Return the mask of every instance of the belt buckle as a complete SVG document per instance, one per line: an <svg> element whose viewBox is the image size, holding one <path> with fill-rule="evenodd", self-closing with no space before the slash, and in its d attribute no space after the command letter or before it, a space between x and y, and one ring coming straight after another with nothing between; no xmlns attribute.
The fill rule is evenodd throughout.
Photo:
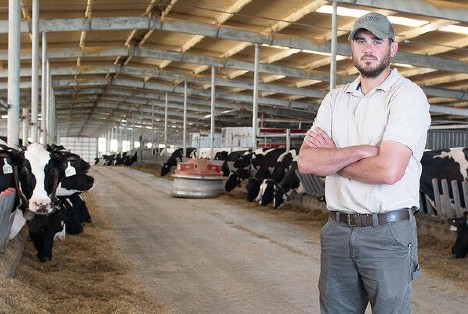
<svg viewBox="0 0 468 314"><path fill-rule="evenodd" d="M347 214L347 225L350 227L356 227L359 225L353 225L351 219L351 214Z"/></svg>

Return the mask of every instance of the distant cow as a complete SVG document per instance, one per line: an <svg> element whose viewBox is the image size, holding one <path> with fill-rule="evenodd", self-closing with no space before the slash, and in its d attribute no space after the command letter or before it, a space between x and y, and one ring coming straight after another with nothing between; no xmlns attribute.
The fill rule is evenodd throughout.
<svg viewBox="0 0 468 314"><path fill-rule="evenodd" d="M225 147L213 147L213 149L212 150L210 146L206 148L197 148L191 153L191 157L193 158L206 159L211 159L212 157L211 155L213 151L213 159L217 159L215 157L217 153L228 152L236 151L241 150L247 150L246 148L236 147L237 148Z"/></svg>
<svg viewBox="0 0 468 314"><path fill-rule="evenodd" d="M257 155L252 157L252 165L258 169L255 175L249 178L246 186L247 192L247 201L252 201L256 198L260 191L260 186L264 179L267 179L271 177L271 171L276 167L279 157L285 152L285 148L276 148L267 151L262 155Z"/></svg>
<svg viewBox="0 0 468 314"><path fill-rule="evenodd" d="M452 254L457 258L464 258L468 253L468 213L466 210L461 218L457 218L449 219L448 222L457 228L457 237L455 243L452 248Z"/></svg>
<svg viewBox="0 0 468 314"><path fill-rule="evenodd" d="M168 159L162 166L160 176L164 176L169 173L172 167L176 167L178 162L182 162L183 160L183 148L179 148L175 150L174 150L170 157ZM196 149L194 148L186 148L186 158L189 158L194 150Z"/></svg>
<svg viewBox="0 0 468 314"><path fill-rule="evenodd" d="M296 157L297 153L297 149L293 149L284 153L279 157L276 165L272 173L270 178L264 180L260 186L260 192L259 192L256 200L259 204L263 206L267 205L273 201L274 197L274 188L283 178L291 165L292 161Z"/></svg>
<svg viewBox="0 0 468 314"><path fill-rule="evenodd" d="M275 187L273 206L275 209L279 209L285 204L288 199L289 195L294 191L301 194L305 192L304 188L296 172L297 170L297 162L293 161L288 171L283 178Z"/></svg>
<svg viewBox="0 0 468 314"><path fill-rule="evenodd" d="M256 163L254 161L256 157L264 154L269 150L264 148L260 148L254 151L248 151L241 155L233 162L233 166L234 170L231 170L225 183L225 191L228 192L241 185L242 181L251 177L255 175L260 166Z"/></svg>
<svg viewBox="0 0 468 314"><path fill-rule="evenodd" d="M249 152L247 151L249 150L239 150L229 153L228 151L224 151L218 152L215 155L214 160L223 160L222 168L221 169L223 173L223 176L228 177L231 171L230 163L231 164L232 164L242 156Z"/></svg>
<svg viewBox="0 0 468 314"><path fill-rule="evenodd" d="M468 148L458 147L459 148L454 148L438 150L425 151L421 160L422 168L422 173L420 181L420 190L422 199L424 199L426 195L432 203L434 200L434 195L432 181L435 178L439 180L446 179L448 183L449 189L450 197L453 198L452 190L450 182L455 179L458 183L459 191L462 191L462 182L468 180ZM466 207L463 196L460 199L462 207ZM426 204L423 201L423 206ZM438 188L442 191L441 187Z"/></svg>

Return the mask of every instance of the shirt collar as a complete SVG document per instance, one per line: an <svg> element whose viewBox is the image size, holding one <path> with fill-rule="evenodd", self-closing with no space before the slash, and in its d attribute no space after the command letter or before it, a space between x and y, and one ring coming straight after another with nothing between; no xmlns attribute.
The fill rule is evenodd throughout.
<svg viewBox="0 0 468 314"><path fill-rule="evenodd" d="M389 75L376 89L379 89L384 91L387 92L400 76L397 70L398 69L392 69ZM360 94L360 76L358 76L353 82L349 84L345 91L348 93L355 93L359 92Z"/></svg>

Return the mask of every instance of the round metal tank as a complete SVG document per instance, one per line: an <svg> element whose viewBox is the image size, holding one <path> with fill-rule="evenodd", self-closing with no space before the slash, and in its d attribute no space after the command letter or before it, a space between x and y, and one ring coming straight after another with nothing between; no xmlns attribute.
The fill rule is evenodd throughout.
<svg viewBox="0 0 468 314"><path fill-rule="evenodd" d="M216 197L224 191L224 178L221 171L221 166L204 159L192 159L185 163L178 163L177 168L173 177L173 184L171 192L171 195L175 197L198 198L207 198Z"/></svg>
<svg viewBox="0 0 468 314"><path fill-rule="evenodd" d="M224 184L223 177L212 177L194 176L178 175L177 174L173 175L173 179L174 177L171 195L175 197L198 198L208 198L217 197L220 193L224 191Z"/></svg>

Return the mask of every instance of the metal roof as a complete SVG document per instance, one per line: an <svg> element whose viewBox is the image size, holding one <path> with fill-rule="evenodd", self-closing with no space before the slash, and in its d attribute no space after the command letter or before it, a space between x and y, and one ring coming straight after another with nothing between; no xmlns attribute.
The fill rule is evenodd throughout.
<svg viewBox="0 0 468 314"><path fill-rule="evenodd" d="M309 127L321 100L330 87L330 59L332 31L332 15L325 10L332 1L290 0L84 0L39 0L40 31L45 33L57 118L59 136L97 137L126 120L137 128L143 127L145 136L150 138L152 122L158 137L164 132L166 102L170 138L181 138L185 87L186 92L188 132L209 131L212 76L214 71L216 129L232 126L251 126L254 80L255 52L257 45L259 54L258 117L262 126L292 128ZM357 74L352 62L347 36L357 15L365 13L360 11L342 14L342 8L379 12L389 16L420 21L420 26L407 26L406 21L393 21L400 46L393 66L423 88L429 99L434 126L468 126L468 34L445 31L447 26L456 25L468 30L468 3L464 0L342 0L338 2L336 86L353 81ZM31 42L32 0L22 0L21 45L21 108L31 108ZM7 100L8 34L8 0L0 0L0 99ZM5 131L6 119L1 119L0 126ZM7 109L0 107L3 115Z"/></svg>

